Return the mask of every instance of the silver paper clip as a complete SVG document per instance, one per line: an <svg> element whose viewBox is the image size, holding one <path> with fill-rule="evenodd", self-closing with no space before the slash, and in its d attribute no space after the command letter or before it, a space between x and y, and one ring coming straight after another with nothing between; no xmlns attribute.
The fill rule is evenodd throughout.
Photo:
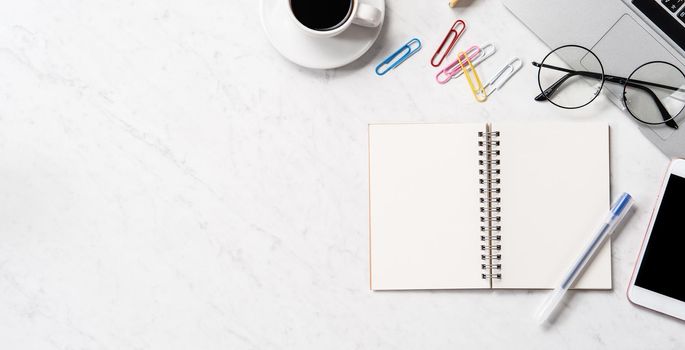
<svg viewBox="0 0 685 350"><path fill-rule="evenodd" d="M486 96L489 96L495 91L502 88L502 87L517 71L521 69L522 65L522 60L517 57L515 57L507 64L501 69L483 86ZM487 91L489 87L491 90Z"/></svg>
<svg viewBox="0 0 685 350"><path fill-rule="evenodd" d="M480 47L480 53L474 57L471 61L473 66L475 67L485 60L493 55L496 51L496 47L492 43L488 43ZM463 73L463 71L459 70L452 74L452 79L460 77Z"/></svg>
<svg viewBox="0 0 685 350"><path fill-rule="evenodd" d="M380 77L398 66L412 55L421 49L421 43L419 39L414 38L409 41L403 46L399 49L384 59L375 69L375 73ZM398 58L401 54L402 56Z"/></svg>

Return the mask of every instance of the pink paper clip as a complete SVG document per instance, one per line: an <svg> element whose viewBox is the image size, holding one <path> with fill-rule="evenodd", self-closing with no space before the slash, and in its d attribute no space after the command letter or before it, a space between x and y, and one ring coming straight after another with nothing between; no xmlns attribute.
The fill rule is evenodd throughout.
<svg viewBox="0 0 685 350"><path fill-rule="evenodd" d="M439 71L436 77L436 81L441 84L444 84L451 80L454 75L459 73L462 69L459 58L459 56L456 60L446 66L443 70ZM473 60L479 55L481 51L480 47L473 45L466 50L469 60Z"/></svg>

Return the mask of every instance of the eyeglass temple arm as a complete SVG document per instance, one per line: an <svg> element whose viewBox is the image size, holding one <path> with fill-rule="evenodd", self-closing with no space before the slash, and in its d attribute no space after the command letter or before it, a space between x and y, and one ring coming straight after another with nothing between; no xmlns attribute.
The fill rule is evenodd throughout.
<svg viewBox="0 0 685 350"><path fill-rule="evenodd" d="M675 129L679 129L677 124L670 115L668 111L656 95L652 90L642 85L638 84L632 83L632 79L631 81L625 83L626 85L643 91L647 93L653 100L657 106L664 121L666 125ZM623 101L627 106L627 100L625 94L623 97Z"/></svg>
<svg viewBox="0 0 685 350"><path fill-rule="evenodd" d="M531 62L535 67L539 67L551 69L565 72L570 73L574 73L593 78L597 79L601 79L602 75L600 73L596 73L584 71L577 71L556 66ZM676 91L684 92L685 90L680 87L676 87L650 82L634 79L630 79L630 81L639 84L651 86ZM615 83L619 84L623 84L629 79L610 75L604 75L605 80Z"/></svg>
<svg viewBox="0 0 685 350"><path fill-rule="evenodd" d="M675 122L654 92L640 84L650 85L677 91L683 90L681 89L660 84L640 81L631 79L630 81L626 82L629 79L614 76L606 75L605 80L612 83L621 84L625 84L629 86L646 92L655 102L666 125L675 129L679 129L677 123ZM597 73L582 71L577 71L549 65L540 64L536 62L532 62L534 66L547 68L567 72L567 73L549 87L542 93L535 97L535 101L542 101L547 100L547 96L551 96L566 80L573 76L578 75L599 80L602 80L602 75Z"/></svg>
<svg viewBox="0 0 685 350"><path fill-rule="evenodd" d="M534 98L537 101L543 101L547 100L547 96L552 96L563 83L571 77L579 74L575 73L577 72L572 72L566 74L559 79L551 85L549 87Z"/></svg>
<svg viewBox="0 0 685 350"><path fill-rule="evenodd" d="M550 96L567 80L571 77L578 75L598 80L602 80L602 75L597 73L590 72L584 71L579 71L567 69L560 67L537 63L538 62L532 62L533 65L537 67L547 68L556 70L566 72L568 73L551 85L542 93L533 98L537 101L542 101L547 100L546 96Z"/></svg>

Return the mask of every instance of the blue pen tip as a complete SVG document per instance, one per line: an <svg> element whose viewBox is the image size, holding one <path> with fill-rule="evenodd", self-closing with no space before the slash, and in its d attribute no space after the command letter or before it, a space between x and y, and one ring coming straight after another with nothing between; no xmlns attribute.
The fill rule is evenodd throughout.
<svg viewBox="0 0 685 350"><path fill-rule="evenodd" d="M612 209L612 214L615 215L619 215L631 201L632 197L627 193L623 193L615 203L613 208Z"/></svg>

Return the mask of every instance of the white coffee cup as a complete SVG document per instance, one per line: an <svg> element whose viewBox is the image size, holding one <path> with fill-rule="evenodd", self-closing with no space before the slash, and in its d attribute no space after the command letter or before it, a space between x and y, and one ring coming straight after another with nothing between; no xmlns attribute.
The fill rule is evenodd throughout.
<svg viewBox="0 0 685 350"><path fill-rule="evenodd" d="M344 22L329 30L318 30L310 28L305 25L298 20L293 11L291 4L291 0L284 0L288 2L288 12L296 25L308 35L319 37L332 37L340 34L350 27L353 24L368 27L375 27L379 26L382 20L382 14L381 10L374 6L369 4L364 0L352 0L352 8L351 12L344 21Z"/></svg>

